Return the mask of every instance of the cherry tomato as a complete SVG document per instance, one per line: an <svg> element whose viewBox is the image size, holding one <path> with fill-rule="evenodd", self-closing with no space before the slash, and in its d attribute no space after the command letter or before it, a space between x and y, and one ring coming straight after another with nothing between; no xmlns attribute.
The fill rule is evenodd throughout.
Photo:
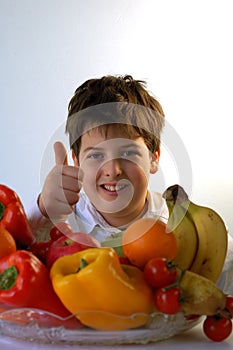
<svg viewBox="0 0 233 350"><path fill-rule="evenodd" d="M230 318L217 315L215 316L207 316L203 324L203 329L205 334L210 340L218 342L224 341L231 333L232 331L232 322Z"/></svg>
<svg viewBox="0 0 233 350"><path fill-rule="evenodd" d="M233 296L227 295L226 298L226 308L228 309L232 316L233 318Z"/></svg>
<svg viewBox="0 0 233 350"><path fill-rule="evenodd" d="M153 258L149 260L146 264L144 268L144 277L148 284L153 287L158 288L165 287L173 283L177 280L177 273L175 265L171 261L161 257L156 257L158 258Z"/></svg>
<svg viewBox="0 0 233 350"><path fill-rule="evenodd" d="M73 233L73 232L71 228L67 223L63 222L58 222L56 225L51 228L50 233L50 237L52 241L54 241L63 236L67 236Z"/></svg>
<svg viewBox="0 0 233 350"><path fill-rule="evenodd" d="M157 310L163 312L161 313L170 314L174 314L178 313L181 309L180 301L181 299L181 289L178 287L175 287L167 289L165 288L160 288L155 291L154 298L155 308L156 306Z"/></svg>

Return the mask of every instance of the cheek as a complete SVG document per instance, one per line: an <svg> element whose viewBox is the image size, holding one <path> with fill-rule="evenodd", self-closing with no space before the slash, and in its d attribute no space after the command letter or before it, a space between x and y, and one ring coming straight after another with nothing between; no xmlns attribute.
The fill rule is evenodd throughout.
<svg viewBox="0 0 233 350"><path fill-rule="evenodd" d="M88 160L85 159L80 162L80 167L86 175L92 174L92 177L96 177L99 170L102 167L103 163L103 162L99 160Z"/></svg>
<svg viewBox="0 0 233 350"><path fill-rule="evenodd" d="M148 177L150 173L150 164L147 159L140 159L139 161L134 163L128 164L128 171L132 173L132 174L134 173L139 176L144 176Z"/></svg>
<svg viewBox="0 0 233 350"><path fill-rule="evenodd" d="M94 169L83 169L82 167L82 175L83 173L82 182L82 186L84 190L87 194L91 193L96 187L96 174Z"/></svg>
<svg viewBox="0 0 233 350"><path fill-rule="evenodd" d="M150 170L147 164L144 169L141 165L133 165L135 166L130 165L127 170L126 168L125 170L129 179L134 185L136 187L140 187L147 186L149 181L150 174Z"/></svg>
<svg viewBox="0 0 233 350"><path fill-rule="evenodd" d="M96 183L96 178L93 173L92 175L90 172L86 172L84 173L83 174L83 187L92 186L94 186Z"/></svg>
<svg viewBox="0 0 233 350"><path fill-rule="evenodd" d="M83 160L80 164L80 168L82 171L83 177L83 181L87 183L94 182L95 182L97 174L97 167L95 163Z"/></svg>
<svg viewBox="0 0 233 350"><path fill-rule="evenodd" d="M84 182L83 180L82 188L85 193L91 202L93 202L93 201L96 196L96 190L97 192L96 185L96 181L91 177L85 177Z"/></svg>
<svg viewBox="0 0 233 350"><path fill-rule="evenodd" d="M138 159L138 160L135 164L136 167L140 169L141 172L142 170L147 177L149 173L150 175L151 160L148 156L147 154L142 158Z"/></svg>

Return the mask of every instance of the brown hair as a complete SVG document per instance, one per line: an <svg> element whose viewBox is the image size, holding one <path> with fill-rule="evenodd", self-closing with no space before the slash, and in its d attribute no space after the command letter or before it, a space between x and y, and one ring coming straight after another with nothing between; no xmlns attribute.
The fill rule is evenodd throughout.
<svg viewBox="0 0 233 350"><path fill-rule="evenodd" d="M164 125L164 113L162 107L155 97L150 94L147 90L145 81L135 80L129 75L123 76L105 76L101 78L93 79L88 80L78 87L68 105L68 117L66 127L66 131L69 135L70 139L70 145L78 158L81 144L81 137L83 133L95 127L101 127L105 126L106 133L107 131L106 126L116 123L121 127L125 129L128 135L133 138L139 136L143 138L149 150L153 153L159 149L160 145L160 135Z"/></svg>

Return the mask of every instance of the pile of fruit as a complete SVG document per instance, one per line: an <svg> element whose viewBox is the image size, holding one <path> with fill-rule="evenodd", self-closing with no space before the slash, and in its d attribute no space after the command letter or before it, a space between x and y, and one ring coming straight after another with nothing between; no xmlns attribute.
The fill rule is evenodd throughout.
<svg viewBox="0 0 233 350"><path fill-rule="evenodd" d="M216 283L222 271L227 251L227 232L221 217L212 209L199 206L191 202L183 189L176 185L167 189L164 194L169 210L169 219L167 224L158 218L142 218L133 223L117 238L118 246L108 239L101 244L86 233L74 232L66 222L59 222L50 230L50 239L45 242L36 242L27 220L22 203L16 193L6 186L0 184L0 303L16 308L24 307L35 308L51 312L63 318L76 314L74 327L78 328L86 326L99 330L122 330L140 327L146 324L152 311L172 315L182 312L188 319L206 315L203 325L204 333L213 341L221 341L227 338L232 330L233 296L226 295L217 287Z"/></svg>

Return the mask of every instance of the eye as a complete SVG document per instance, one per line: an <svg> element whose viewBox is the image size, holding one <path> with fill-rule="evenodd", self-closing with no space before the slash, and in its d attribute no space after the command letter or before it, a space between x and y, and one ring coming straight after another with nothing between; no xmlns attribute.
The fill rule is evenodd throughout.
<svg viewBox="0 0 233 350"><path fill-rule="evenodd" d="M122 152L121 156L122 158L126 158L133 157L138 155L138 152L133 150L128 150L123 152Z"/></svg>
<svg viewBox="0 0 233 350"><path fill-rule="evenodd" d="M87 156L88 159L98 159L96 160L100 159L103 159L104 155L103 154L98 152L99 153L95 152L97 153L92 153Z"/></svg>

